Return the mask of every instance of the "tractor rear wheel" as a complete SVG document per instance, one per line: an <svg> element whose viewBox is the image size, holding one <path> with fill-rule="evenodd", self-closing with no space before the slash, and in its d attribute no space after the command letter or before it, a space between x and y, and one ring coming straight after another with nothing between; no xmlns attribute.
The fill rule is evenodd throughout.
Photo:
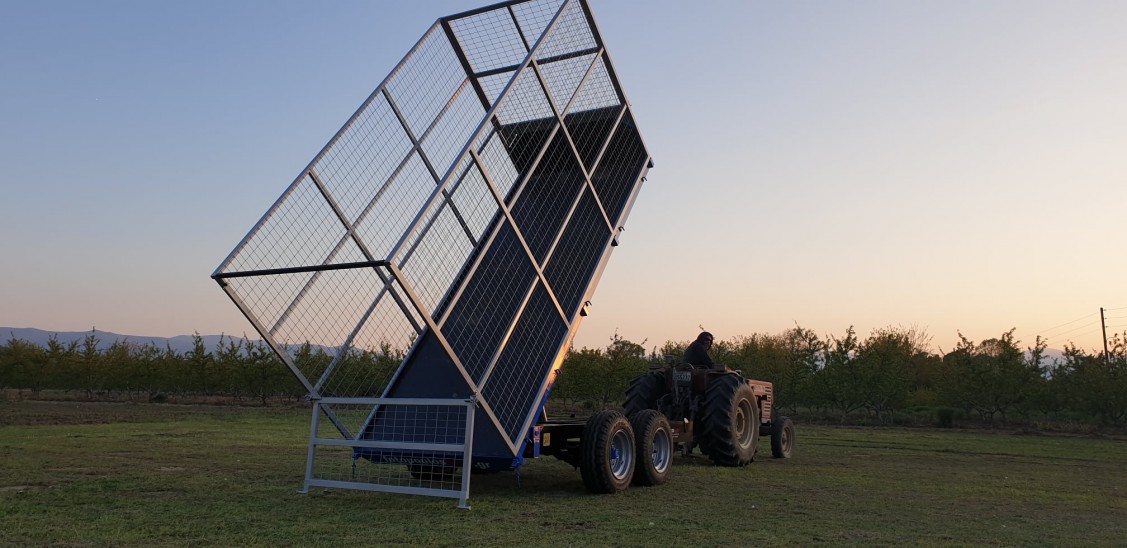
<svg viewBox="0 0 1127 548"><path fill-rule="evenodd" d="M653 409L640 411L630 418L635 435L636 462L633 480L634 485L648 486L661 485L668 479L674 451L670 424L667 418L659 412Z"/></svg>
<svg viewBox="0 0 1127 548"><path fill-rule="evenodd" d="M624 415L630 417L640 411L648 409L658 409L658 401L665 391L665 372L660 371L651 371L638 376L631 380L626 391L626 399L624 405Z"/></svg>
<svg viewBox="0 0 1127 548"><path fill-rule="evenodd" d="M704 441L701 445L708 448L708 456L717 464L727 466L744 466L752 461L756 453L760 429L759 410L751 386L737 375L725 375L715 379L709 384L704 406L702 436Z"/></svg>
<svg viewBox="0 0 1127 548"><path fill-rule="evenodd" d="M772 425L771 440L772 453L775 458L791 458L793 451L793 447L795 439L795 433L792 421L786 417L779 417L774 420Z"/></svg>
<svg viewBox="0 0 1127 548"><path fill-rule="evenodd" d="M603 494L622 492L630 485L634 473L635 449L635 436L629 421L618 411L603 411L591 417L586 424L581 439L581 460L580 471L587 490L592 493Z"/></svg>

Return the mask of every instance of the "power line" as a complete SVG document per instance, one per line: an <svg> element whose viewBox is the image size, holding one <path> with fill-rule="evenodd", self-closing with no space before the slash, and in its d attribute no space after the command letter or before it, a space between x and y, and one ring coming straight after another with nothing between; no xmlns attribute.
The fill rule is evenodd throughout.
<svg viewBox="0 0 1127 548"><path fill-rule="evenodd" d="M1091 313L1071 321L1046 329L1040 331L1035 333L1035 335L1039 335L1054 330L1058 328L1078 322L1091 317L1097 315L1097 313Z"/></svg>
<svg viewBox="0 0 1127 548"><path fill-rule="evenodd" d="M1095 329L1083 333L1075 334L1071 337L1073 338L1077 338L1082 337L1088 335L1099 333L1101 332L1101 329Z"/></svg>
<svg viewBox="0 0 1127 548"><path fill-rule="evenodd" d="M1091 327L1098 324L1100 322L1090 322L1090 323L1068 330L1064 331L1053 336L1054 337L1059 337L1064 335L1070 333L1083 329Z"/></svg>
<svg viewBox="0 0 1127 548"><path fill-rule="evenodd" d="M1076 339L1086 336L1100 333L1101 329L1097 328L1097 329L1087 331L1087 332L1076 334L1066 337L1056 337L1057 341L1062 340L1075 344ZM1047 342L1050 339L1042 339Z"/></svg>

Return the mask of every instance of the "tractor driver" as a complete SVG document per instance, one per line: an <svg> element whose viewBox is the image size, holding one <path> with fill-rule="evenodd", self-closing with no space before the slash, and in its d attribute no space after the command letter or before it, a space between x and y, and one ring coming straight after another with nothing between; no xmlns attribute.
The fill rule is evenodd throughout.
<svg viewBox="0 0 1127 548"><path fill-rule="evenodd" d="M712 334L708 332L701 332L698 336L695 341L688 346L684 354L684 361L696 368L708 369L709 368L721 368L711 358L708 353L709 350L712 346L714 338Z"/></svg>

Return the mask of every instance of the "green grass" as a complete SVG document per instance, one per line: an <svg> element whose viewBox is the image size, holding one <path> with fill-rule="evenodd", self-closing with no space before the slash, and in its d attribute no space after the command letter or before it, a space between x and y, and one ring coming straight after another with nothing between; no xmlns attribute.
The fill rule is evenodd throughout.
<svg viewBox="0 0 1127 548"><path fill-rule="evenodd" d="M764 458L742 469L716 468L702 458L677 458L670 483L657 488L636 488L615 497L586 495L578 473L562 462L544 458L525 465L519 489L512 473L472 477L471 512L457 510L455 500L336 490L301 495L309 417L306 409L28 402L0 402L0 545L309 545L414 544L437 545L810 545L814 544L1035 545L1122 545L1127 534L1127 441L1101 439L917 430L810 427L799 424L795 458L783 461Z"/></svg>

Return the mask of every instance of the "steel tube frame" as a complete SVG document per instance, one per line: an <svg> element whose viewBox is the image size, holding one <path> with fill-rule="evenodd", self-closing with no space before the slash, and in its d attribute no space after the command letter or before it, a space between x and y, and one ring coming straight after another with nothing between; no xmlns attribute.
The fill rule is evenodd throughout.
<svg viewBox="0 0 1127 548"><path fill-rule="evenodd" d="M398 398L328 398L314 403L307 457L304 487L299 493L307 494L310 487L325 487L420 495L425 495L459 499L459 509L470 509L468 502L471 476L475 410L479 401L474 397L463 400ZM318 437L319 413L326 403L367 404L389 406L444 406L465 408L464 436L462 443L447 444L324 438ZM458 490L417 487L409 487L361 482L317 479L313 478L316 450L318 446L430 451L462 454L461 484Z"/></svg>

